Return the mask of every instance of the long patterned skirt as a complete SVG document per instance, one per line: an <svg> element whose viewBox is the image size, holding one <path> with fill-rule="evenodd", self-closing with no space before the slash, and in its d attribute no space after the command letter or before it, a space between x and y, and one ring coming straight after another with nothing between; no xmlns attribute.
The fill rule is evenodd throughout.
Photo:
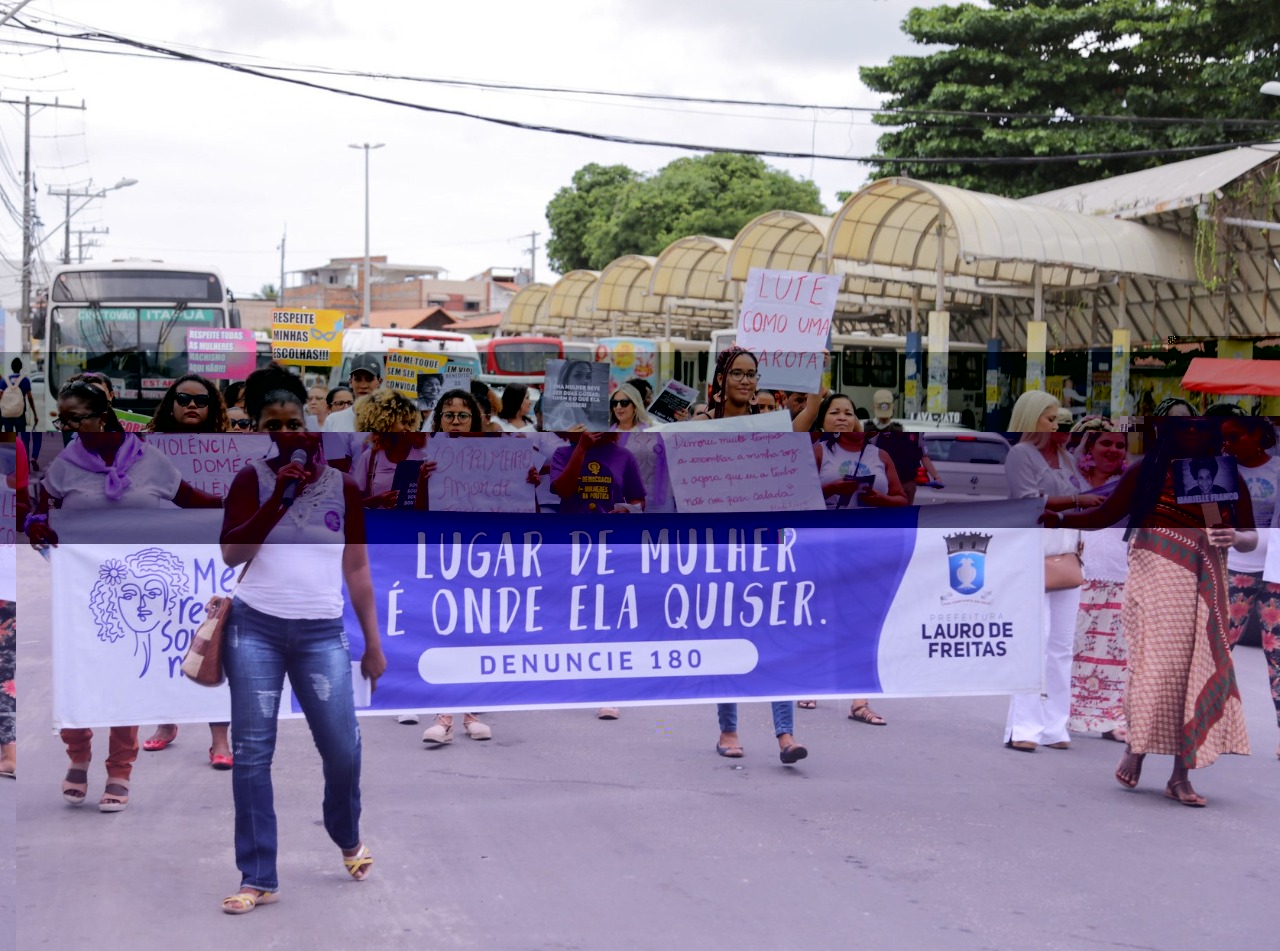
<svg viewBox="0 0 1280 951"><path fill-rule="evenodd" d="M1086 581L1083 587L1076 629L1072 676L1072 699L1069 729L1073 732L1105 732L1125 729L1123 703L1127 666L1127 652L1122 619L1124 583L1109 581Z"/></svg>
<svg viewBox="0 0 1280 951"><path fill-rule="evenodd" d="M1280 725L1280 585L1263 581L1261 572L1251 574L1234 572L1230 578L1230 598L1229 609L1232 628L1231 641L1237 642L1251 621L1261 625L1261 641L1268 667L1271 695Z"/></svg>
<svg viewBox="0 0 1280 951"><path fill-rule="evenodd" d="M1137 531L1129 556L1129 572L1122 615L1129 656L1128 681L1123 702L1130 747L1134 752L1177 756L1188 769L1209 766L1221 753L1249 753L1244 715L1228 645L1227 582L1224 552L1209 545L1204 530L1156 528Z"/></svg>

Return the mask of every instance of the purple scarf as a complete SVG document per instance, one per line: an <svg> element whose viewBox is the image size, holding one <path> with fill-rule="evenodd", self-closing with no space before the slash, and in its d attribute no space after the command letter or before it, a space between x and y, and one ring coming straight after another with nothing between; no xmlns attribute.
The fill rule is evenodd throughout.
<svg viewBox="0 0 1280 951"><path fill-rule="evenodd" d="M141 439L132 434L126 434L125 439L117 451L113 465L107 466L102 457L86 448L81 439L73 440L60 454L69 462L89 472L106 474L104 492L108 501L119 502L131 484L126 472L145 455L145 447Z"/></svg>

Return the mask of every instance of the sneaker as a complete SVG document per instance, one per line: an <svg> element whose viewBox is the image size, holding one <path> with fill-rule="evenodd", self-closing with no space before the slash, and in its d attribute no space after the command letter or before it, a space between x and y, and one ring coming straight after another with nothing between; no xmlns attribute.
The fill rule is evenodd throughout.
<svg viewBox="0 0 1280 951"><path fill-rule="evenodd" d="M617 720L620 715L619 709L615 707L601 707L597 714L597 718L603 720Z"/></svg>
<svg viewBox="0 0 1280 951"><path fill-rule="evenodd" d="M434 724L425 731L422 738L424 743L440 745L451 743L453 739L453 728L451 716L437 715Z"/></svg>
<svg viewBox="0 0 1280 951"><path fill-rule="evenodd" d="M464 730L469 737L474 740L488 740L492 738L492 730L488 725L476 719L464 721Z"/></svg>
<svg viewBox="0 0 1280 951"><path fill-rule="evenodd" d="M415 725L419 723L419 716L415 714L408 713L398 715L396 719L399 724L406 725Z"/></svg>

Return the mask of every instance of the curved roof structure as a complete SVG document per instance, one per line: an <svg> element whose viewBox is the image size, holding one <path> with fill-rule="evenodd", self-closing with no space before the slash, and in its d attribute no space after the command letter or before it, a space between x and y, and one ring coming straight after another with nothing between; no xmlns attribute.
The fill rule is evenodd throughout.
<svg viewBox="0 0 1280 951"><path fill-rule="evenodd" d="M971 291L999 291L1000 287L1028 287L1035 283L1037 269L1045 287L1077 287L1096 284L1118 274L1182 283L1195 281L1192 249L1184 237L1135 224L1066 212L963 189L902 178L888 178L870 184L846 200L830 226L824 253L836 271L924 285L936 284L939 261L951 287Z"/></svg>
<svg viewBox="0 0 1280 951"><path fill-rule="evenodd" d="M666 247L658 256L652 270L649 293L661 297L694 299L701 301L727 302L731 300L731 285L725 278L728 256L733 244L731 239L698 235L679 239Z"/></svg>
<svg viewBox="0 0 1280 951"><path fill-rule="evenodd" d="M593 308L598 314L655 314L661 311L661 299L648 293L656 257L637 255L625 255L611 261L600 273L594 287Z"/></svg>
<svg viewBox="0 0 1280 951"><path fill-rule="evenodd" d="M790 211L772 211L761 215L744 225L733 240L727 259L724 273L726 280L745 281L751 267L827 273L826 250L828 233L832 225L833 218Z"/></svg>
<svg viewBox="0 0 1280 951"><path fill-rule="evenodd" d="M574 270L565 275L551 287L546 303L547 313L547 322L551 327L568 329L576 325L588 325L592 324L594 288L601 272L586 270Z"/></svg>
<svg viewBox="0 0 1280 951"><path fill-rule="evenodd" d="M546 304L552 285L535 282L523 286L511 300L499 330L505 333L529 333L547 324L547 311Z"/></svg>

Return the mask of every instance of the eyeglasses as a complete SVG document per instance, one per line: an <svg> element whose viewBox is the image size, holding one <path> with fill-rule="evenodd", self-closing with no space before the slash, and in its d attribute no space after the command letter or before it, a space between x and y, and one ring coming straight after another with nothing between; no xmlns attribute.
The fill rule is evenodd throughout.
<svg viewBox="0 0 1280 951"><path fill-rule="evenodd" d="M448 422L466 422L472 420L472 413L463 411L461 412L453 412L451 411L442 413L442 420Z"/></svg>
<svg viewBox="0 0 1280 951"><path fill-rule="evenodd" d="M753 370L731 369L727 374L729 379L735 382L752 381L754 382L758 376L757 372Z"/></svg>
<svg viewBox="0 0 1280 951"><path fill-rule="evenodd" d="M90 413L77 416L62 414L54 422L56 427L60 430L64 430L77 431L85 420L101 416L101 413Z"/></svg>
<svg viewBox="0 0 1280 951"><path fill-rule="evenodd" d="M330 405L331 408L343 408L352 406L354 401L349 399L335 399Z"/></svg>
<svg viewBox="0 0 1280 951"><path fill-rule="evenodd" d="M247 430L251 428L252 424L251 420L246 418L244 419L240 419L228 420L228 425L234 428Z"/></svg>
<svg viewBox="0 0 1280 951"><path fill-rule="evenodd" d="M176 393L174 399L177 404L182 407L187 407L194 404L196 408L203 409L209 407L210 399L207 394L196 394Z"/></svg>
<svg viewBox="0 0 1280 951"><path fill-rule="evenodd" d="M620 400L610 401L610 408L625 407L630 407L634 404L628 399L622 399Z"/></svg>

